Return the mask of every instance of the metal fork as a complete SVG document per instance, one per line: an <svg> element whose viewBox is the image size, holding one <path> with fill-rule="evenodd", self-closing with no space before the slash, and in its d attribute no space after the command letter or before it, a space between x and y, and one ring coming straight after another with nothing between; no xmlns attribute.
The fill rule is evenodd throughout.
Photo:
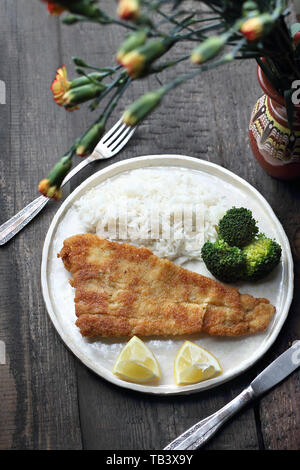
<svg viewBox="0 0 300 470"><path fill-rule="evenodd" d="M113 127L99 142L91 155L86 158L67 174L61 185L63 186L74 176L89 164L94 161L106 159L110 158L119 152L124 147L135 131L136 127L127 126L120 119ZM41 195L10 219L0 226L0 245L4 245L28 224L43 208L49 201L50 199Z"/></svg>

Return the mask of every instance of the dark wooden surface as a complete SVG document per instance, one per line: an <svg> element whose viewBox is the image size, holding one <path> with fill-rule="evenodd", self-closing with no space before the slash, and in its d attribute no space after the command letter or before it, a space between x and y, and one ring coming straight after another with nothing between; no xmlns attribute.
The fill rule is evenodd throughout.
<svg viewBox="0 0 300 470"><path fill-rule="evenodd" d="M0 449L159 449L198 420L217 410L240 392L259 371L300 336L300 253L294 250L296 283L295 296L287 321L274 345L259 363L237 378L213 390L190 396L163 398L144 395L117 388L89 371L64 346L47 316L42 297L40 283L40 264L43 241L51 220L59 205L51 203L36 220L6 246L0 249L0 339L6 343L6 365L0 365ZM37 183L57 159L94 118L86 108L69 114L53 103L49 89L56 68L65 62L72 72L71 56L81 56L92 63L113 64L113 54L125 31L112 27L102 28L88 25L69 27L61 25L57 19L48 16L44 4L36 0L1 0L0 37L0 79L5 81L7 88L7 104L0 106L0 202L0 224L37 196ZM268 177L252 157L247 134L247 128L251 109L261 92L256 81L255 63L250 61L231 65L205 74L169 95L164 103L139 129L135 137L121 154L112 159L85 170L65 192L65 196L95 170L116 161L141 155L161 153L177 153L205 159L221 165L244 178L261 192L271 205L284 227L291 243L300 232L300 198L299 183L280 182ZM298 372L237 416L207 445L206 449L300 449L300 373ZM115 113L110 124L117 120L124 106L154 84L153 79L135 83ZM111 11L115 3L107 0L102 2ZM182 63L178 70L185 71Z"/></svg>

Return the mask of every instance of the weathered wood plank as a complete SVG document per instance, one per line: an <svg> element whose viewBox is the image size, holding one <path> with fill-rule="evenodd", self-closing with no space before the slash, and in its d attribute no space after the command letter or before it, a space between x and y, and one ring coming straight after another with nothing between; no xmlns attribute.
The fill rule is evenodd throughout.
<svg viewBox="0 0 300 470"><path fill-rule="evenodd" d="M37 449L81 448L81 437L79 425L74 359L66 350L56 334L47 316L42 298L40 284L40 270L41 252L46 230L57 207L52 204L40 217L8 245L0 249L0 285L1 307L0 323L1 339L6 342L7 366L0 365L1 402L0 409L0 448ZM0 26L1 49L0 53L1 75L7 86L7 105L0 108L1 122L1 210L0 217L2 223L37 195L37 182L53 161L65 139L70 124L62 115L59 119L54 115L48 85L53 73L59 53L58 29L57 22L45 14L45 5L35 1L13 0L3 2Z"/></svg>
<svg viewBox="0 0 300 470"><path fill-rule="evenodd" d="M300 374L298 370L289 378L270 392L261 400L260 407L261 426L264 443L266 449L277 450L300 450ZM294 250L295 272L295 290L293 302L290 310L288 318L278 339L274 345L264 358L262 364L266 365L281 353L296 340L300 339L300 321L299 317L300 299L299 289L300 281L300 260ZM297 206L297 196L292 200L283 202L285 196L288 200L292 185L286 195L282 190L282 186L279 195L281 203L277 203L277 207L283 206L279 208L283 223L292 244L295 227L300 226L299 200ZM285 221L285 218L290 216L292 219ZM294 207L295 212L291 212ZM275 200L274 204L276 208Z"/></svg>
<svg viewBox="0 0 300 470"><path fill-rule="evenodd" d="M99 169L113 162L140 155L170 153L184 154L206 159L228 166L244 176L246 167L241 156L245 145L247 128L250 110L237 107L238 98L232 90L239 86L239 66L235 65L222 72L218 71L203 75L199 80L188 83L186 87L175 91L168 96L163 105L142 124L132 140L123 151L112 159L95 165ZM160 398L137 394L119 389L102 380L78 363L77 370L80 411L84 449L159 449L196 421L215 411L240 392L249 380L245 375L233 382L211 392L188 397ZM69 67L71 56L78 56L93 64L113 65L113 56L124 33L120 28L111 27L103 29L96 26L81 24L71 28L61 26L62 48L63 52L62 61ZM257 449L258 445L254 413L252 409L248 409L238 418L227 425L225 433L221 433L208 446L212 449L243 449ZM158 87L157 81L152 78L135 82L119 105L110 121L110 126L118 119L125 106L149 89ZM90 112L83 109L67 117L72 120L75 138L94 118ZM247 64L248 79L240 92L250 89L255 81L255 64ZM71 184L73 188L86 177L94 172L96 168L90 167ZM179 64L178 71L183 74L186 70L187 64ZM164 74L163 80L170 80L173 72L169 71ZM107 10L113 11L115 5L106 0ZM253 90L250 105L255 101L257 90ZM228 139L227 135L234 131L236 139ZM184 43L184 51L188 51L191 46ZM222 96L223 105L219 106L219 96ZM243 118L239 124L240 114Z"/></svg>
<svg viewBox="0 0 300 470"><path fill-rule="evenodd" d="M81 408L81 420L84 448L93 449L161 449L178 435L199 420L214 412L240 392L247 382L247 378L239 379L209 392L181 397L156 397L148 395L143 395L118 388L101 379L81 365L78 365L79 397ZM238 417L226 425L222 431L205 448L210 449L258 449L256 431L252 426L253 414L252 409L247 409Z"/></svg>
<svg viewBox="0 0 300 470"><path fill-rule="evenodd" d="M0 296L1 300L0 336L7 344L7 366L0 366L0 448L53 448L120 449L159 449L196 421L215 411L239 393L259 370L288 346L290 341L299 338L300 326L298 312L300 299L297 291L287 323L275 345L259 364L238 378L212 391L185 397L153 397L119 389L93 374L76 360L63 346L48 319L42 301L39 282L39 266L43 239L57 205L53 204L7 247L0 249ZM0 49L1 77L8 84L8 104L0 107L0 133L2 152L0 160L1 223L33 198L37 182L94 118L87 109L68 114L53 103L48 89L57 67L64 63L69 67L71 55L81 56L94 64L113 64L113 54L124 33L116 27L102 29L96 25L81 24L71 28L59 25L58 21L48 16L43 5L36 1L14 0L5 2L5 13L0 21L0 39L5 46ZM85 170L72 183L72 189L94 171L115 161L140 155L160 153L180 153L212 161L229 169L253 184L271 202L291 241L300 225L299 194L296 183L282 183L268 177L254 160L248 143L247 128L252 107L261 93L255 77L255 62L233 64L205 74L169 95L162 106L141 125L134 138L120 155ZM249 407L227 425L206 447L210 449L255 449L261 447L272 449L300 448L299 435L299 372L254 406ZM135 83L116 110L109 125L116 121L126 105L148 89L157 87L155 77ZM116 4L106 0L102 4L112 11ZM175 75L170 69L163 76L164 81ZM182 62L177 69L182 74L188 66ZM296 281L299 285L300 268L298 261ZM188 51L190 46L184 43L184 51ZM78 402L80 415L81 431L79 425Z"/></svg>

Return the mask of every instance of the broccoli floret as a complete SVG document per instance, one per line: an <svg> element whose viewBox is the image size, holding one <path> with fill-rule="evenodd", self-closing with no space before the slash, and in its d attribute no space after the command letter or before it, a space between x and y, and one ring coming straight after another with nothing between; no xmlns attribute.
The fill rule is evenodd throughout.
<svg viewBox="0 0 300 470"><path fill-rule="evenodd" d="M258 232L258 228L256 224L256 220L252 216L252 211L242 207L238 208L234 207L228 210L219 223L218 228L219 237L226 241L230 246L236 246L241 248L249 243L254 239Z"/></svg>
<svg viewBox="0 0 300 470"><path fill-rule="evenodd" d="M258 280L264 277L272 271L279 262L281 257L281 246L275 241L271 239L266 237L264 234L260 233L253 242L244 247L242 251L246 258L246 268L245 279L253 281Z"/></svg>
<svg viewBox="0 0 300 470"><path fill-rule="evenodd" d="M204 261L208 270L218 279L225 282L234 282L244 277L246 265L246 259L245 255L240 248L229 246L224 240L220 239L213 243L213 242L208 241L204 244L201 251L203 261Z"/></svg>

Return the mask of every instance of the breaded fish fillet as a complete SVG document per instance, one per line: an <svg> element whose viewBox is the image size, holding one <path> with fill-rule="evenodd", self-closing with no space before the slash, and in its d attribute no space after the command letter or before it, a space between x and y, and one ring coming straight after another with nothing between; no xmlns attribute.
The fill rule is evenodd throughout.
<svg viewBox="0 0 300 470"><path fill-rule="evenodd" d="M64 241L64 245L58 256L62 258L66 269L74 276L71 285L76 288L75 302L77 319L76 324L80 329L82 336L95 337L99 335L106 337L164 335L178 335L205 332L211 335L226 336L237 336L249 334L264 330L267 326L276 309L265 298L255 298L250 295L240 294L237 289L222 284L209 278L187 270L166 259L160 259L147 249L108 241L90 233L71 237Z"/></svg>

